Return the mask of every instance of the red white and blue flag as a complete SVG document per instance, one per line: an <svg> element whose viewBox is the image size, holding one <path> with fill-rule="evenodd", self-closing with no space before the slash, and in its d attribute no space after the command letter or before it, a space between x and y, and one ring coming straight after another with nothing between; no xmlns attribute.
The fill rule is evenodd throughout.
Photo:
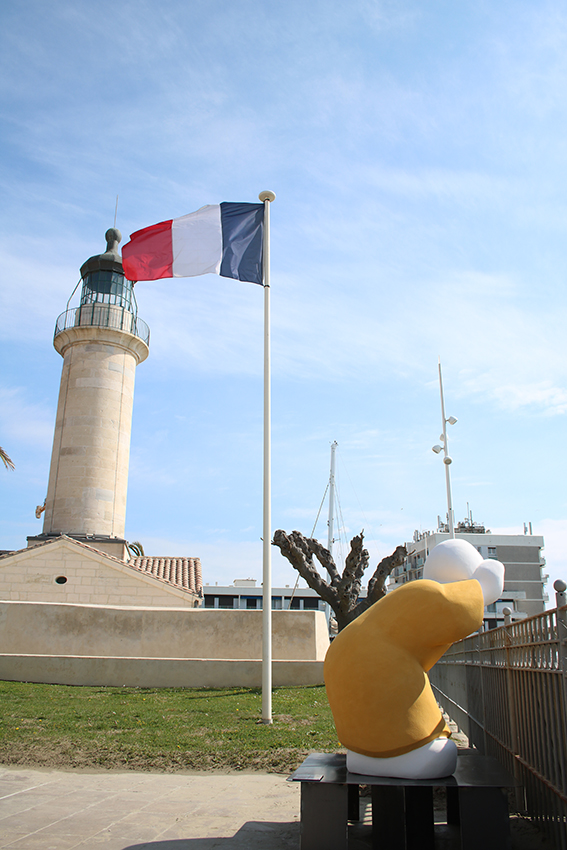
<svg viewBox="0 0 567 850"><path fill-rule="evenodd" d="M133 233L122 249L122 257L125 276L133 281L178 277L188 277L211 273L243 281L262 284L262 257L264 214L264 204L236 203L225 202L215 205L207 205L190 214L153 225Z"/></svg>

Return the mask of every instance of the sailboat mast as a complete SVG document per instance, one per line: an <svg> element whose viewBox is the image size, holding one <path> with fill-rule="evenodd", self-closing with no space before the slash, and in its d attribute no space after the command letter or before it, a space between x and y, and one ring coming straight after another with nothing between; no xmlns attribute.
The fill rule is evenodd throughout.
<svg viewBox="0 0 567 850"><path fill-rule="evenodd" d="M329 485L329 503L328 526L328 542L327 549L332 556L332 550L334 539L334 516L335 494L335 454L338 443L335 440L331 445L331 459Z"/></svg>

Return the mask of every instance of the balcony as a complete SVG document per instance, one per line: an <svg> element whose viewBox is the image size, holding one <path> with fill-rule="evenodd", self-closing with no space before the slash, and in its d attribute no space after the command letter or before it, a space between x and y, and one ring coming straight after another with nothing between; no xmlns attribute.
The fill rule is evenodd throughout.
<svg viewBox="0 0 567 850"><path fill-rule="evenodd" d="M150 332L148 325L129 310L115 304L93 302L69 309L60 315L57 320L54 334L54 338L63 331L73 327L86 326L110 328L130 333L142 340L145 344L149 346Z"/></svg>

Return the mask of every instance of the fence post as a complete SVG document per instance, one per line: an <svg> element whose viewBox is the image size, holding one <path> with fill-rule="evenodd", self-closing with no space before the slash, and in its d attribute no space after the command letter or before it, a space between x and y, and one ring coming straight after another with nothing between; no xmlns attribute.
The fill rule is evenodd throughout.
<svg viewBox="0 0 567 850"><path fill-rule="evenodd" d="M554 582L554 588L556 592L556 597L558 640L558 646L561 670L564 678L564 683L567 687L567 607L567 596L566 592L567 588L565 581L559 579ZM567 689L565 693L567 703Z"/></svg>
<svg viewBox="0 0 567 850"><path fill-rule="evenodd" d="M567 783L567 759L565 754L567 749L567 637L567 600L566 595L567 585L564 580L559 579L554 582L554 589L556 592L556 608L558 648L559 662L563 687L562 686L563 708L562 714L563 722L563 743L561 756L562 764L563 781ZM563 786L563 793L567 792L567 787Z"/></svg>
<svg viewBox="0 0 567 850"><path fill-rule="evenodd" d="M510 654L510 650L512 642L510 632L512 610L505 606L502 610L504 617L504 638L506 661L507 704L510 726L510 748L513 754L513 773L518 784L514 787L515 807L518 812L525 810L524 790L522 786L520 766L517 757L519 753L519 745L517 729L516 698L514 677Z"/></svg>
<svg viewBox="0 0 567 850"><path fill-rule="evenodd" d="M567 594L566 596L567 584L562 580L559 579L554 582L554 588L556 592L556 597L558 640L558 646L560 661L560 667L567 685L567 610L565 607L567 604Z"/></svg>
<svg viewBox="0 0 567 850"><path fill-rule="evenodd" d="M473 708L478 715L480 728L482 732L482 746L479 738L476 734L472 744L480 750L482 755L488 755L487 741L486 718L486 705L484 687L483 662L483 655L481 647L481 643L484 633L479 631L475 636L476 649L478 661L478 668L480 692L480 705ZM471 701L469 700L468 710L470 710ZM472 703L474 707L474 701Z"/></svg>
<svg viewBox="0 0 567 850"><path fill-rule="evenodd" d="M563 580L559 579L554 582L554 588L556 592L556 606L558 609L567 605L567 596L566 592L567 588L567 584ZM563 622L567 622L567 612L563 611L561 613L561 618Z"/></svg>

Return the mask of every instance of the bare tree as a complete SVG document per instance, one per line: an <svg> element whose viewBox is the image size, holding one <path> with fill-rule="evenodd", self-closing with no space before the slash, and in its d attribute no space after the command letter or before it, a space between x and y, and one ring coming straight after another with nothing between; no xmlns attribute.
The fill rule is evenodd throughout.
<svg viewBox="0 0 567 850"><path fill-rule="evenodd" d="M339 632L366 609L385 595L385 581L395 567L402 564L407 552L405 546L398 546L392 554L380 562L369 582L367 598L359 600L363 574L368 566L369 558L368 552L363 546L363 533L354 537L351 542L351 548L345 562L345 567L341 576L329 551L316 539L304 537L299 531L293 531L289 534L281 530L277 530L274 535L273 543L317 594L331 606L335 614ZM329 581L323 579L313 558L329 574Z"/></svg>

